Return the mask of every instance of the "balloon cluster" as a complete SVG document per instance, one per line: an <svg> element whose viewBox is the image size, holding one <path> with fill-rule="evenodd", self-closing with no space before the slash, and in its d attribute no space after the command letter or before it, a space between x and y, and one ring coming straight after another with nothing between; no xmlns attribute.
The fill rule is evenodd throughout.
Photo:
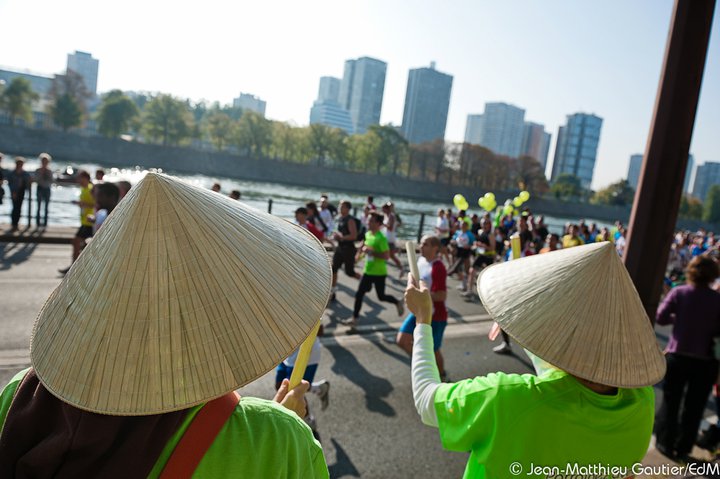
<svg viewBox="0 0 720 479"><path fill-rule="evenodd" d="M506 200L502 209L498 208L498 214L500 211L505 215L511 214L515 211L515 207L519 207L530 199L530 194L526 191L521 191L515 198ZM491 212L498 206L496 200L495 195L491 192L487 192L486 194L478 199L478 205L487 212ZM453 199L453 203L458 210L467 210L469 206L468 202L462 194L456 194Z"/></svg>
<svg viewBox="0 0 720 479"><path fill-rule="evenodd" d="M482 208L488 212L494 210L497 205L494 193L488 192L486 194L478 199L478 205Z"/></svg>

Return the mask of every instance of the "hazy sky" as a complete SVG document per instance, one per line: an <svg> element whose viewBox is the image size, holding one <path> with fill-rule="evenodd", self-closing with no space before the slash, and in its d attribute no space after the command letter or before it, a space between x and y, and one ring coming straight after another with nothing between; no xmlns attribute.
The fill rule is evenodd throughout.
<svg viewBox="0 0 720 479"><path fill-rule="evenodd" d="M545 124L552 137L549 163L553 155L557 130L567 114L580 111L597 114L604 119L593 185L596 189L626 176L630 154L644 152L673 5L671 0L456 0L280 1L237 2L206 0L201 2L129 0L121 2L99 2L87 0L0 0L3 40L0 49L0 66L49 74L64 71L67 53L84 50L100 60L98 90L102 92L112 89L157 91L195 100L205 99L228 104L242 92L255 94L267 102L266 117L306 126L321 75L342 76L345 59L369 56L388 62L381 123L401 124L408 70L436 62L438 70L454 76L446 140L463 141L467 114L482 113L485 102L504 101L526 109L526 120ZM720 160L720 16L716 11L691 151L699 163Z"/></svg>

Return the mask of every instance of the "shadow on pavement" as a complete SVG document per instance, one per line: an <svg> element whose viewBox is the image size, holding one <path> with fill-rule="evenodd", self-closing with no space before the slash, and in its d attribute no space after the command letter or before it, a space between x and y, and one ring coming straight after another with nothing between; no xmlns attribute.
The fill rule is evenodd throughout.
<svg viewBox="0 0 720 479"><path fill-rule="evenodd" d="M9 270L12 266L28 261L39 243L33 242L31 243L0 243L0 270Z"/></svg>
<svg viewBox="0 0 720 479"><path fill-rule="evenodd" d="M360 387L365 392L366 408L371 412L375 412L389 417L396 416L396 412L389 403L382 399L390 394L394 389L391 383L387 380L381 377L371 374L364 366L360 364L352 353L338 344L325 345L326 350L331 353L334 359L334 363L331 369L335 374L346 377L350 381Z"/></svg>
<svg viewBox="0 0 720 479"><path fill-rule="evenodd" d="M346 476L355 477L360 477L360 474L344 450L334 438L330 438L336 453L336 461L333 465L328 465L329 477L334 479Z"/></svg>
<svg viewBox="0 0 720 479"><path fill-rule="evenodd" d="M391 357L408 366L410 366L411 360L409 356L398 346L395 343L395 332L391 336L383 335L382 341L374 340L366 335L361 335L362 338L377 348L383 353ZM390 347L387 347L389 343Z"/></svg>

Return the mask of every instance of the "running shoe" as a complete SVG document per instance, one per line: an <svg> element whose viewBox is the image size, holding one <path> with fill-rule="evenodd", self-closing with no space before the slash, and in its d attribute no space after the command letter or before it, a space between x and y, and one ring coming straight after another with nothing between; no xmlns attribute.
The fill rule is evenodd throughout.
<svg viewBox="0 0 720 479"><path fill-rule="evenodd" d="M319 398L321 402L321 409L322 411L326 410L329 404L329 394L330 384L328 380L322 380L314 384L319 388L317 393Z"/></svg>
<svg viewBox="0 0 720 479"><path fill-rule="evenodd" d="M511 354L512 352L511 346L506 342L504 340L500 345L494 348L493 347L493 352L497 354Z"/></svg>
<svg viewBox="0 0 720 479"><path fill-rule="evenodd" d="M403 301L399 301L396 303L396 307L398 314L398 316L402 317L404 313L404 308Z"/></svg>
<svg viewBox="0 0 720 479"><path fill-rule="evenodd" d="M68 268L59 269L58 272L63 275L67 274L69 271L71 267L71 266L66 267Z"/></svg>

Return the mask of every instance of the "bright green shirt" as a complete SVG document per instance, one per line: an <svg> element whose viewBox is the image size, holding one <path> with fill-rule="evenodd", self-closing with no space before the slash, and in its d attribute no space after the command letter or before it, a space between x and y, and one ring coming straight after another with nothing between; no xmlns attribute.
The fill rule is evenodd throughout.
<svg viewBox="0 0 720 479"><path fill-rule="evenodd" d="M320 444L315 440L309 427L293 412L274 402L250 397L242 397L232 416L227 421L195 470L194 478L246 477L251 478L329 478L328 470ZM177 444L202 406L198 405L190 410L181 426L168 442L148 477L157 479ZM0 433L14 395L27 370L17 374L0 394Z"/></svg>
<svg viewBox="0 0 720 479"><path fill-rule="evenodd" d="M366 260L364 268L364 274L371 276L387 276L387 271L386 260L375 257L375 254L380 254L389 251L389 246L386 238L382 232L373 233L369 230L365 235L364 245L373 248L373 253L368 252L366 255Z"/></svg>
<svg viewBox="0 0 720 479"><path fill-rule="evenodd" d="M582 466L604 465L628 467L629 475L633 464L641 461L647 450L652 433L654 410L654 395L651 387L632 389L619 389L616 396L600 395L590 390L564 371L551 370L541 376L497 373L449 384L441 384L434 395L442 446L448 450L470 452L464 478L547 477L544 473L528 474L533 467L558 466L568 478L567 464ZM518 470L517 462L523 470L518 474L512 474Z"/></svg>

